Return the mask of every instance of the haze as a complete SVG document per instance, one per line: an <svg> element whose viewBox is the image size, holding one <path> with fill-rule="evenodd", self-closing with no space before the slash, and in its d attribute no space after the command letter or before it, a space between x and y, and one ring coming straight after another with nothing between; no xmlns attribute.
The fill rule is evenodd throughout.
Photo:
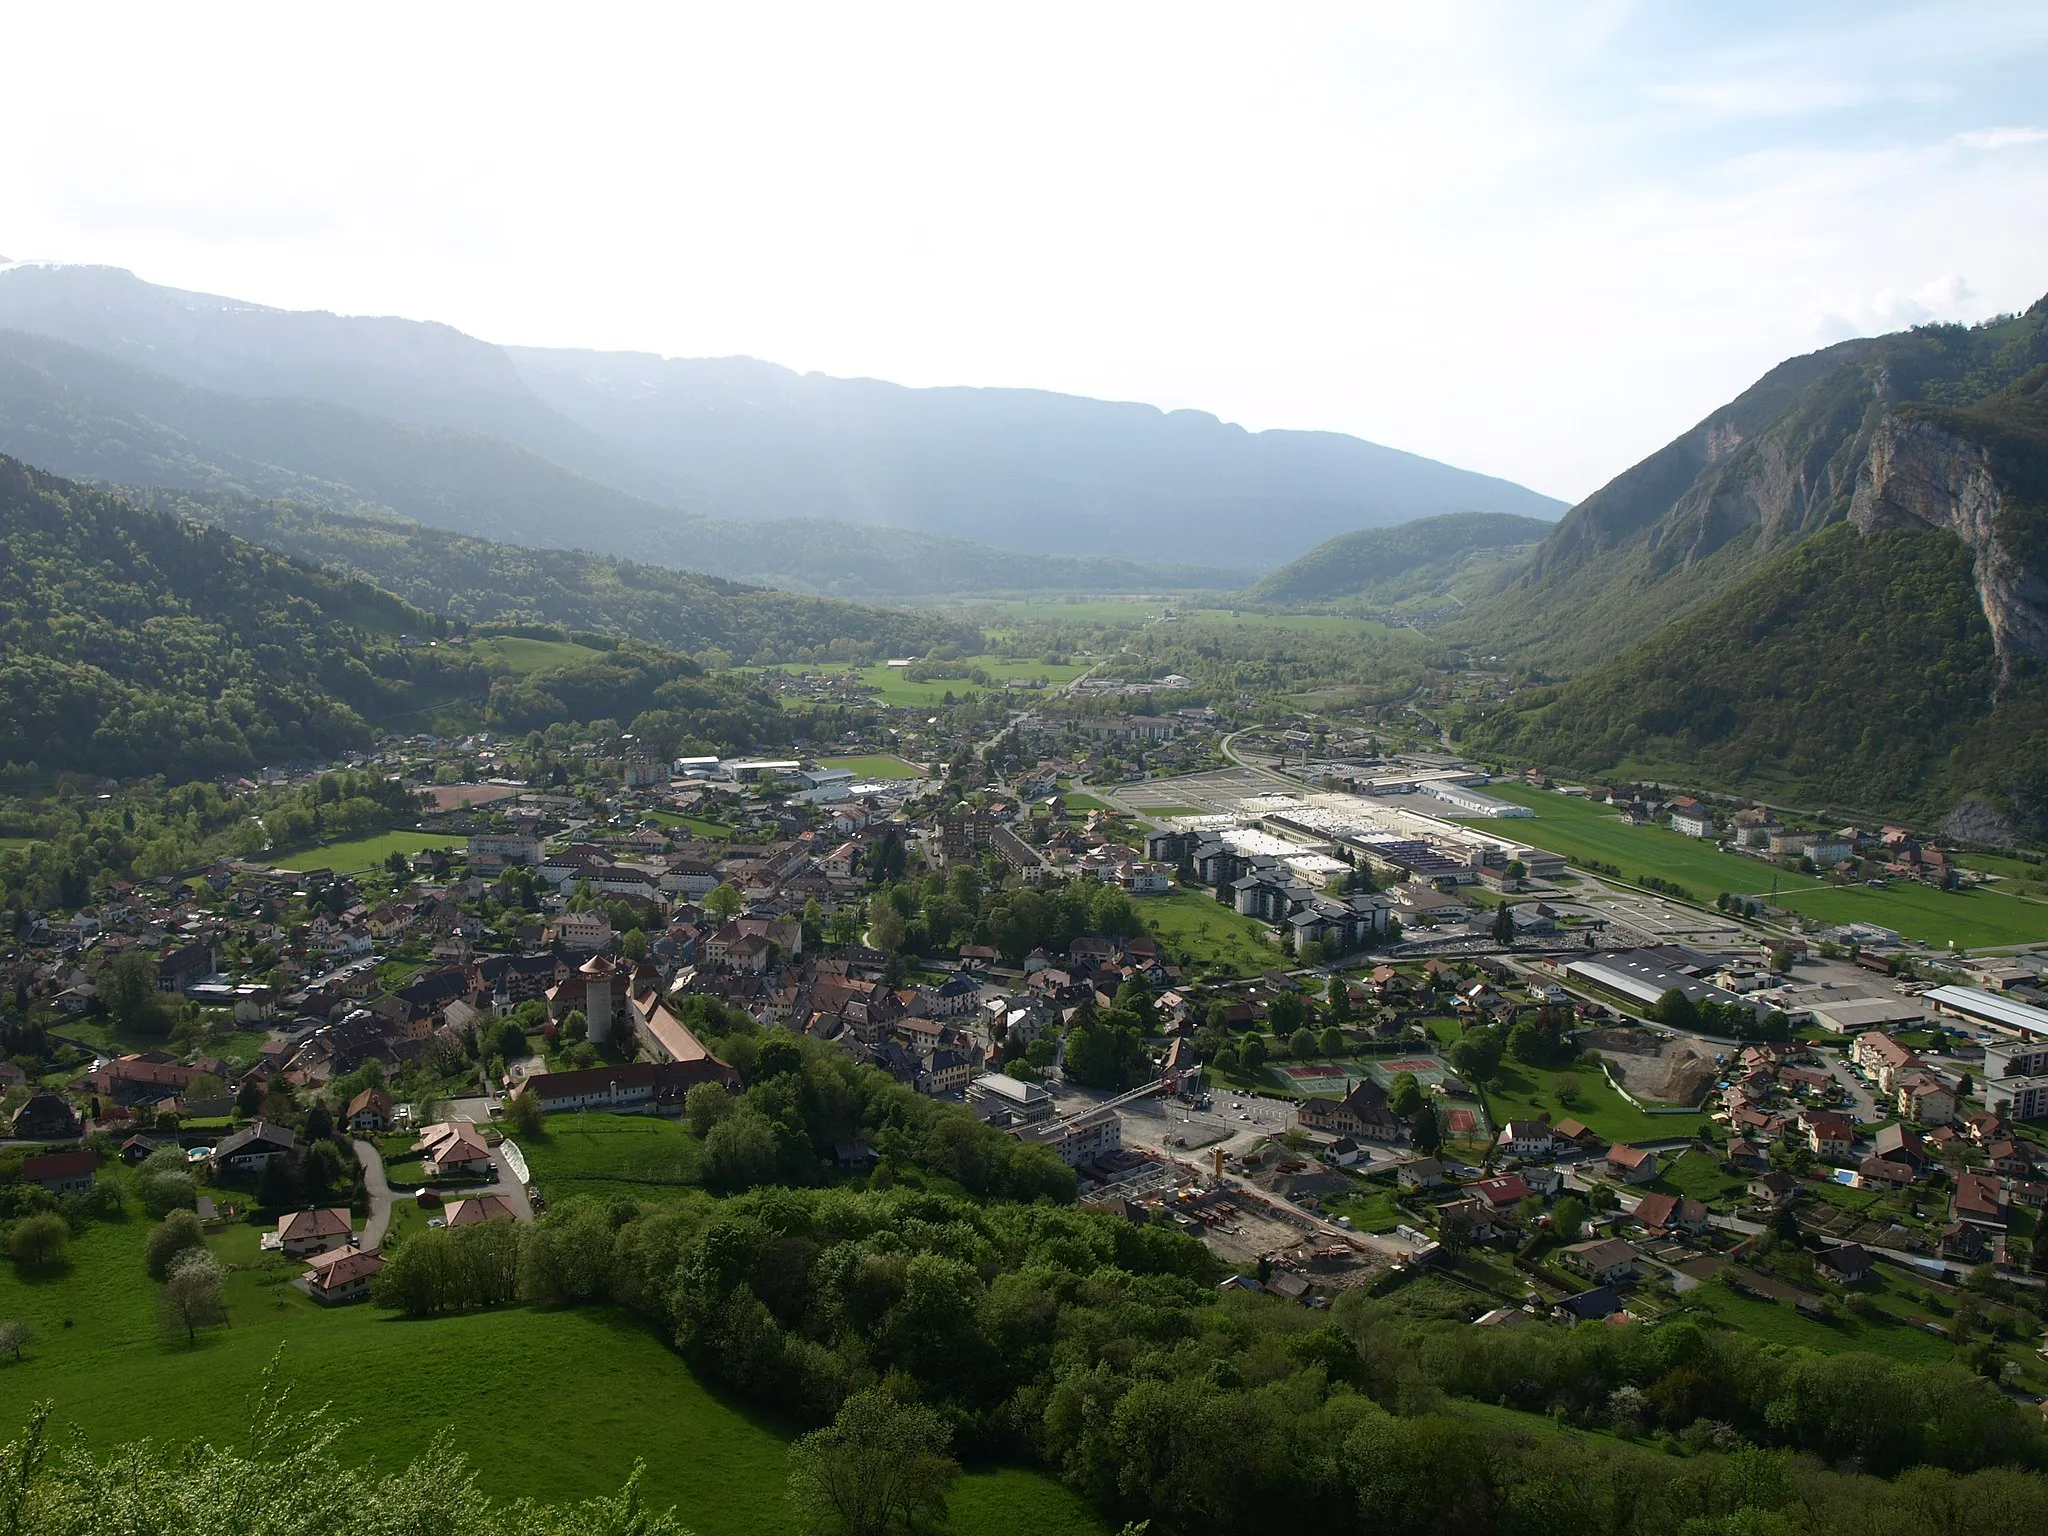
<svg viewBox="0 0 2048 1536"><path fill-rule="evenodd" d="M2037 6L1706 8L1683 17L1664 7L1226 8L1175 6L578 8L454 7L44 9L10 16L11 80L0 109L0 251L10 258L114 263L157 281L282 305L438 319L494 341L763 356L795 367L923 384L1023 385L1205 409L1249 426L1338 429L1577 499L1792 353L1926 319L1973 319L2039 298L2048 248L2048 12Z"/></svg>

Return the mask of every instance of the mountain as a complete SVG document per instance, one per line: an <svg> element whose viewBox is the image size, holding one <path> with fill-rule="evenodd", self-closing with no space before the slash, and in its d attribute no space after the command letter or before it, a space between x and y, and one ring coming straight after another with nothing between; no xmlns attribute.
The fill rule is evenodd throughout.
<svg viewBox="0 0 2048 1536"><path fill-rule="evenodd" d="M692 516L598 483L500 437L456 426L408 425L342 404L309 397L244 397L190 384L102 353L37 334L0 330L0 449L73 480L299 503L348 512L391 512L439 528L546 548L580 548L801 590L854 597L942 595L1019 589L1098 591L1233 586L1236 573L1087 557L1040 557L1022 570L1014 552L897 529L818 521L776 520L749 524Z"/></svg>
<svg viewBox="0 0 2048 1536"><path fill-rule="evenodd" d="M1843 520L1881 434L1909 404L1966 407L1995 393L2048 359L2048 300L2026 312L1976 326L1942 325L1851 341L1782 364L1728 404L1573 508L1527 564L1446 635L1476 649L1496 651L1552 673L1569 672L1607 657L1734 585L1815 532Z"/></svg>
<svg viewBox="0 0 2048 1536"><path fill-rule="evenodd" d="M62 340L205 391L249 399L315 400L432 433L481 434L639 502L725 520L874 524L1043 555L1103 556L1148 563L1165 547L1181 560L1250 571L1268 568L1341 531L1455 510L1556 516L1562 505L1517 485L1332 432L1247 431L1203 413L1013 389L913 389L874 380L807 375L748 358L664 359L650 354L498 347L437 324L286 311L152 285L110 268L25 266L0 271L0 325ZM609 535L602 520L585 527L586 540ZM648 556L651 551L610 544L609 552Z"/></svg>
<svg viewBox="0 0 2048 1536"><path fill-rule="evenodd" d="M375 587L272 552L216 528L161 515L0 456L0 763L177 781L239 773L264 764L325 759L370 744L375 723L433 713L516 732L562 722L622 721L667 744L727 752L787 744L796 726L777 698L744 674L706 676L689 656L637 640L584 636L553 665L522 673L448 637L445 621Z"/></svg>
<svg viewBox="0 0 2048 1536"><path fill-rule="evenodd" d="M1471 731L1476 748L1577 772L1663 777L1859 814L1911 814L1975 840L2001 843L2048 836L2048 364L1967 407L1917 401L1884 408L1865 434L1857 463L1847 467L1842 518L1798 541L1656 632L1560 686L1526 691Z"/></svg>
<svg viewBox="0 0 2048 1536"><path fill-rule="evenodd" d="M1294 604L1339 602L1385 608L1417 604L1434 607L1462 597L1525 558L1555 529L1552 522L1507 514L1461 513L1414 520L1391 528L1358 530L1331 539L1244 590L1241 598L1250 603Z"/></svg>
<svg viewBox="0 0 2048 1536"><path fill-rule="evenodd" d="M724 651L737 663L849 656L910 655L952 642L972 654L983 648L979 631L924 611L882 608L763 589L712 577L572 550L545 550L460 535L392 517L339 513L283 502L145 488L127 493L139 506L224 527L239 537L316 565L366 580L424 610L466 623L539 624L636 638L685 652Z"/></svg>

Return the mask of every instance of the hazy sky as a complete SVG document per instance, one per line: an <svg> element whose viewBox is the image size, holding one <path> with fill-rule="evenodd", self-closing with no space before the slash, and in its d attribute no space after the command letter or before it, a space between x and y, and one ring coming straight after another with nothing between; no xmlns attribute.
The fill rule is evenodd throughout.
<svg viewBox="0 0 2048 1536"><path fill-rule="evenodd" d="M0 255L123 265L152 280L287 306L441 319L492 340L766 357L795 367L921 383L1024 385L1206 409L1246 425L1337 428L1577 498L1684 428L1781 358L1854 334L2026 307L2048 289L2048 4L1636 5L978 5L458 6L42 6L11 11L0 129Z"/></svg>

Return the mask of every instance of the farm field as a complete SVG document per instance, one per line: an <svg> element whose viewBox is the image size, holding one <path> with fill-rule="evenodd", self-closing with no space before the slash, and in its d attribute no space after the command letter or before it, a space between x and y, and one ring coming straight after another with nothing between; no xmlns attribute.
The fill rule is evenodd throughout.
<svg viewBox="0 0 2048 1536"><path fill-rule="evenodd" d="M781 1496L791 1426L738 1406L703 1385L656 1332L623 1311L510 1308L412 1323L363 1305L327 1310L277 1280L299 1272L298 1264L274 1260L232 1274L228 1288L230 1324L189 1347L160 1337L140 1252L149 1224L137 1214L126 1222L94 1223L73 1242L68 1273L32 1281L0 1263L0 1316L28 1318L41 1336L21 1364L5 1367L0 1439L11 1438L31 1402L49 1399L60 1434L75 1423L95 1450L138 1437L236 1439L248 1432L248 1398L271 1359L299 1409L329 1405L344 1458L393 1466L444 1438L468 1455L484 1486L497 1496L574 1500L617 1491L637 1459L647 1464L642 1495L656 1508L673 1505L698 1536L793 1536L797 1526ZM955 1488L954 1528L1014 1535L1101 1533L1102 1522L1064 1487L1028 1469L971 1471ZM255 1229L242 1226L210 1241L224 1263L253 1261Z"/></svg>
<svg viewBox="0 0 2048 1536"><path fill-rule="evenodd" d="M604 654L592 648L569 642L539 640L512 636L490 636L475 642L471 649L474 655L509 671L521 674L574 664Z"/></svg>
<svg viewBox="0 0 2048 1536"><path fill-rule="evenodd" d="M922 769L892 754L873 754L856 756L818 758L819 767L849 770L860 780L906 780L921 777Z"/></svg>
<svg viewBox="0 0 2048 1536"><path fill-rule="evenodd" d="M1535 817L1480 822L1487 830L1522 840L1575 861L1593 860L1621 867L1626 878L1656 877L1689 887L1695 897L1710 904L1721 891L1755 895L1769 892L1775 877L1780 893L1823 885L1813 877L1776 870L1761 861L1718 850L1701 840L1688 838L1664 828L1626 825L1608 806L1521 785L1498 783L1486 786L1485 793L1535 810Z"/></svg>
<svg viewBox="0 0 2048 1536"><path fill-rule="evenodd" d="M433 848L452 849L461 846L461 838L404 831L392 831L361 838L327 844L294 852L274 861L276 867L292 870L332 869L339 874L380 867L393 851L411 854Z"/></svg>
<svg viewBox="0 0 2048 1536"><path fill-rule="evenodd" d="M1779 895L1777 905L1829 923L1872 923L1936 947L1945 947L1952 941L1961 948L2025 944L2048 940L2048 904L1993 889L1943 891L1912 883L1896 883L1883 887L1828 887Z"/></svg>
<svg viewBox="0 0 2048 1536"><path fill-rule="evenodd" d="M827 663L781 663L765 669L796 674L813 673L853 676L873 690L879 703L894 707L918 707L940 702L949 691L958 699L969 692L981 692L983 685L967 678L933 679L921 682L911 680L902 669L880 664L862 667ZM981 669L999 685L1007 681L1043 679L1052 688L1070 681L1088 670L1090 663L1080 662L1050 665L1035 659L1005 659L991 654L962 658L960 665ZM785 699L785 704L801 704L803 700Z"/></svg>
<svg viewBox="0 0 2048 1536"><path fill-rule="evenodd" d="M1289 965L1288 957L1264 935L1263 926L1197 891L1177 890L1166 895L1139 897L1132 903L1145 929L1170 955L1186 954L1194 965L1215 965L1242 976Z"/></svg>

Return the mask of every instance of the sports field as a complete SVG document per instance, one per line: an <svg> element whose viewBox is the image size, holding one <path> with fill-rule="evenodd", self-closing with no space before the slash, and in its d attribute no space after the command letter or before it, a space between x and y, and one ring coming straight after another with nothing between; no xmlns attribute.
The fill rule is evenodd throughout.
<svg viewBox="0 0 2048 1536"><path fill-rule="evenodd" d="M1779 896L1777 904L1828 923L1870 923L1898 931L1901 935L1942 949L1953 943L1961 949L2048 941L2048 903L1990 888L1949 892L1910 882L1894 882L1882 888L1858 886L1826 887Z"/></svg>
<svg viewBox="0 0 2048 1536"><path fill-rule="evenodd" d="M873 754L858 756L822 758L818 760L819 767L848 770L861 780L906 780L921 777L922 770L894 754Z"/></svg>
<svg viewBox="0 0 2048 1536"><path fill-rule="evenodd" d="M453 849L462 847L462 839L445 836L402 831L392 831L366 837L321 845L289 854L273 861L276 867L292 870L330 869L338 873L347 873L380 867L392 852L411 854L432 848Z"/></svg>

